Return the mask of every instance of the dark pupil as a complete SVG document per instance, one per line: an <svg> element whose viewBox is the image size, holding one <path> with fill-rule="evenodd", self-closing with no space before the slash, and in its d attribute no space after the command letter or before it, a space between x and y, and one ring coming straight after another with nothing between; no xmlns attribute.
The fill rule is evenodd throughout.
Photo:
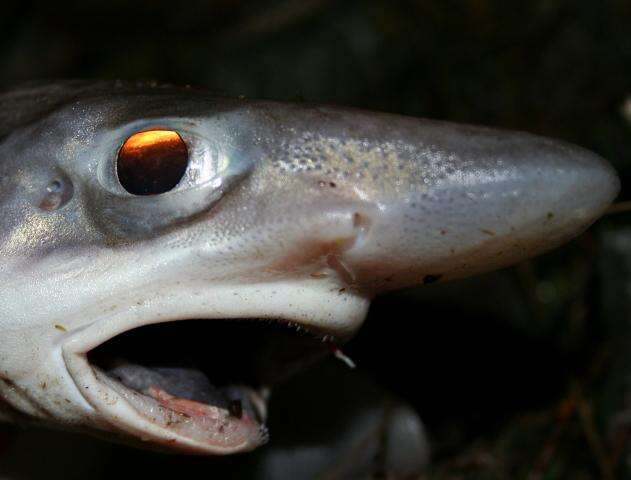
<svg viewBox="0 0 631 480"><path fill-rule="evenodd" d="M120 183L127 192L136 195L155 195L170 191L179 183L186 171L188 164L188 151L185 143L177 132L168 130L154 130L136 133L127 139L119 151L117 162L117 174Z"/></svg>

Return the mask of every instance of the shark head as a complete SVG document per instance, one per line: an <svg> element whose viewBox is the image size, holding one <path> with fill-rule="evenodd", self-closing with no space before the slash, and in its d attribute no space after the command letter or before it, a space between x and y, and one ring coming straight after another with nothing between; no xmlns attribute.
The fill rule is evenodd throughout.
<svg viewBox="0 0 631 480"><path fill-rule="evenodd" d="M194 89L102 82L62 82L23 87L0 96L0 384L0 417L92 432L127 442L192 453L221 454L250 450L266 442L266 404L270 387L310 363L333 353L360 328L373 295L390 289L463 277L512 264L550 249L581 233L604 212L620 188L617 176L604 160L582 148L528 134L331 107L222 99Z"/></svg>

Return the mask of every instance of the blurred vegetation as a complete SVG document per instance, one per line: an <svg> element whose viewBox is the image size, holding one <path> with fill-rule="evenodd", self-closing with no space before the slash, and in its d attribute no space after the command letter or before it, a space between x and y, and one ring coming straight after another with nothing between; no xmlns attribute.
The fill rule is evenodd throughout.
<svg viewBox="0 0 631 480"><path fill-rule="evenodd" d="M623 179L620 201L630 200L631 162L631 79L631 1L536 0L528 2L500 0L389 1L385 0L212 1L110 0L106 2L4 2L0 19L0 85L7 87L26 80L61 77L147 79L206 86L221 94L298 101L330 102L412 115L522 129L571 141L598 152L613 163ZM438 285L391 295L377 300L365 328L348 349L358 363L379 381L412 403L427 424L434 444L434 461L424 479L546 479L631 478L631 453L628 440L631 427L631 214L622 207L567 247L513 269L451 285Z"/></svg>

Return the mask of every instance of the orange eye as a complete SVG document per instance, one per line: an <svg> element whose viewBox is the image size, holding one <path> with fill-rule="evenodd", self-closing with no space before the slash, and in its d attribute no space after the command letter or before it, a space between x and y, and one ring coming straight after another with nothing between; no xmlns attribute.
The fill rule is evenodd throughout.
<svg viewBox="0 0 631 480"><path fill-rule="evenodd" d="M117 174L120 183L127 192L136 195L155 195L170 191L178 184L186 172L189 159L188 150L185 143L177 132L170 130L151 130L137 133L129 137L124 143L118 152L117 165Z"/></svg>

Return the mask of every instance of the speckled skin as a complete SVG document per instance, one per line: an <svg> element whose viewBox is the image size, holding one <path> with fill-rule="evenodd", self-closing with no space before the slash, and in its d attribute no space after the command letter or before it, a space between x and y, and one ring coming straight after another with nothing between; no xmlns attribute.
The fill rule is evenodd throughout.
<svg viewBox="0 0 631 480"><path fill-rule="evenodd" d="M118 407L122 401L98 384L85 360L85 352L118 333L147 323L192 318L284 318L344 339L361 326L370 298L381 290L466 276L506 265L547 250L578 234L600 216L618 192L618 177L603 159L578 147L527 134L340 108L214 98L198 90L113 83L64 82L20 88L0 96L0 283L0 398L26 416L40 421L143 438L159 443L173 440L163 432L151 431ZM192 181L173 192L154 197L132 197L117 182L114 165L118 148L129 135L151 127L167 127L181 132L193 156L210 165L213 174L201 183ZM206 453L230 453L178 439L175 447Z"/></svg>

